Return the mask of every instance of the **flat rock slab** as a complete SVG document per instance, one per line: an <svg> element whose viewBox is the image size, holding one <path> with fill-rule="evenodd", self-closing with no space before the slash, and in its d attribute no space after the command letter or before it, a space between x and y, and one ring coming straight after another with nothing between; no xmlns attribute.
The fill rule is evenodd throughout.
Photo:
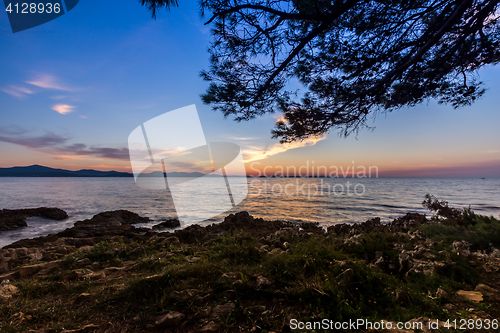
<svg viewBox="0 0 500 333"><path fill-rule="evenodd" d="M468 291L460 290L456 293L459 295L467 299L476 303L482 302L483 300L483 295L481 292L473 291Z"/></svg>

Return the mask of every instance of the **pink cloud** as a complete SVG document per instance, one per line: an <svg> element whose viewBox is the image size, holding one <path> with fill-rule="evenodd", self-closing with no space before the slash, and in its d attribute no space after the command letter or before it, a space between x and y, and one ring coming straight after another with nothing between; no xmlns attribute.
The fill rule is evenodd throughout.
<svg viewBox="0 0 500 333"><path fill-rule="evenodd" d="M25 87L24 87L9 85L8 87L4 88L0 88L0 90L14 97L22 98L23 97L27 94L31 94L35 93L31 90Z"/></svg>
<svg viewBox="0 0 500 333"><path fill-rule="evenodd" d="M64 115L69 113L72 112L75 107L76 106L72 106L64 104L57 104L53 106L52 109L53 110L59 113Z"/></svg>
<svg viewBox="0 0 500 333"><path fill-rule="evenodd" d="M25 82L34 85L41 88L68 91L75 91L75 89L66 85L62 83L55 77L51 75L45 74L37 76L35 79Z"/></svg>

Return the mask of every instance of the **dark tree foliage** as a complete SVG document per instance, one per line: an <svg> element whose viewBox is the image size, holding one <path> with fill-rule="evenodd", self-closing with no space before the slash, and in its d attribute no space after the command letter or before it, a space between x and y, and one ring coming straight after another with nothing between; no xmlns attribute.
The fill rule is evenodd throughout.
<svg viewBox="0 0 500 333"><path fill-rule="evenodd" d="M161 8L165 8L170 9L171 6L178 6L178 1L176 0L153 0L155 1L147 0L139 0L140 3L145 6L151 11L152 17L152 18L156 19L156 14L157 10Z"/></svg>
<svg viewBox="0 0 500 333"><path fill-rule="evenodd" d="M259 0L234 1L226 0L200 0L202 13L211 14L207 24L212 24L211 65L209 71L202 71L201 76L210 83L208 90L202 97L203 101L227 116L234 116L237 121L246 120L268 113L279 111L285 115L277 123L272 135L285 143L323 134L334 128L340 129L342 134L347 135L367 126L368 116L408 106L413 106L431 98L457 107L470 104L485 92L476 71L485 65L498 63L500 58L499 39L499 0L490 1L394 0L367 1L345 0L303 0L281 1ZM166 1L142 0L153 12L164 5ZM303 92L291 89L297 82L305 88Z"/></svg>
<svg viewBox="0 0 500 333"><path fill-rule="evenodd" d="M439 200L434 196L426 193L425 199L422 203L422 205L431 211L436 212L437 215L445 217L451 219L456 219L462 216L462 210L456 209L448 206L448 201L444 200Z"/></svg>

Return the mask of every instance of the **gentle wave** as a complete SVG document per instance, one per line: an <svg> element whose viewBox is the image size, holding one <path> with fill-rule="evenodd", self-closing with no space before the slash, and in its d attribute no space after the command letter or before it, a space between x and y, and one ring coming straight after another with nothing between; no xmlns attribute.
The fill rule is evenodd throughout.
<svg viewBox="0 0 500 333"><path fill-rule="evenodd" d="M325 179L303 178L297 179L275 178L265 178L269 188L284 189L288 184L314 189L323 185L323 193L319 190L311 193L296 191L290 193L262 192L262 186L249 186L249 195L242 203L232 210L204 221L203 225L220 222L229 214L244 210L255 216L270 220L284 220L294 222L318 222L324 226L340 223L355 223L378 217L387 222L410 211L432 215L421 204L427 192L442 200L448 200L451 206L459 208L471 208L481 214L499 217L500 205L500 179L429 179L407 178L383 179ZM39 207L44 206L61 208L69 213L69 219L61 222L35 218L28 221L29 227L7 232L0 233L0 246L4 246L20 239L40 236L60 231L72 226L76 221L90 218L94 215L104 211L123 209L129 210L152 219L146 226L151 226L164 219L176 217L175 208L169 203L167 192L159 190L146 190L137 187L132 178L0 178L0 208L14 209ZM364 189L363 195L325 191L326 185L347 188L347 181ZM217 196L213 196L214 203L205 200L204 205L217 204ZM211 179L206 179L206 187L209 188ZM191 214L196 214L195 208Z"/></svg>

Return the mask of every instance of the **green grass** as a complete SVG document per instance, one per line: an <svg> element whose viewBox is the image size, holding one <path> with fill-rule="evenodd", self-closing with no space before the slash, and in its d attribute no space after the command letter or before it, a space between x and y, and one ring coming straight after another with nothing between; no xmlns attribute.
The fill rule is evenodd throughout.
<svg viewBox="0 0 500 333"><path fill-rule="evenodd" d="M62 270L47 278L22 280L14 284L21 290L18 300L8 305L0 303L1 332L14 332L49 326L57 330L75 328L89 322L103 323L112 322L119 328L141 332L159 316L167 311L178 311L185 314L187 327L200 324L195 315L207 307L233 302L236 308L230 315L216 319L229 331L247 330L257 326L263 331L281 331L283 323L290 317L305 321L326 319L337 320L358 319L404 321L424 316L439 319L461 317L463 312L448 313L443 310L443 305L450 300L433 297L439 287L451 294L458 289L469 290L482 281L480 275L467 258L450 250L454 240L465 240L473 244L473 249L488 249L490 245L500 246L500 221L491 217L483 217L467 211L458 220L437 218L410 231L421 230L429 240L431 255L445 265L431 274L400 272L399 255L402 249L413 250L416 245L422 246L423 241L411 240L408 235L379 231L363 234L352 241L345 241L349 237L318 233L306 235L295 232L285 232L278 235L258 238L250 232L234 231L203 244L168 246L156 240L140 243L121 240L99 242L87 251L77 251L65 257ZM101 268L119 264L128 267L133 264L133 268L96 281L90 280L65 281L61 278L71 269L79 268L77 261L85 258L98 262ZM393 267L385 270L372 266L377 250ZM70 306L80 293L91 293L90 300L78 306ZM267 310L263 315L249 310L253 305L265 305ZM341 280L338 275L351 268L354 273L349 279ZM493 310L486 303L475 306L484 311ZM271 283L258 286L257 281L263 276ZM20 313L31 318L20 321L16 319ZM199 261L189 262L187 256L199 257ZM261 249L264 244L268 250L277 249L272 254ZM182 296L187 290L195 290L192 295Z"/></svg>
<svg viewBox="0 0 500 333"><path fill-rule="evenodd" d="M489 217L467 213L467 218L475 222L465 224L458 222L461 220L438 220L438 223L421 225L418 229L422 231L430 238L437 242L444 242L445 245L451 245L456 240L464 240L472 244L474 250L488 250L491 246L500 247L500 221L493 217Z"/></svg>

